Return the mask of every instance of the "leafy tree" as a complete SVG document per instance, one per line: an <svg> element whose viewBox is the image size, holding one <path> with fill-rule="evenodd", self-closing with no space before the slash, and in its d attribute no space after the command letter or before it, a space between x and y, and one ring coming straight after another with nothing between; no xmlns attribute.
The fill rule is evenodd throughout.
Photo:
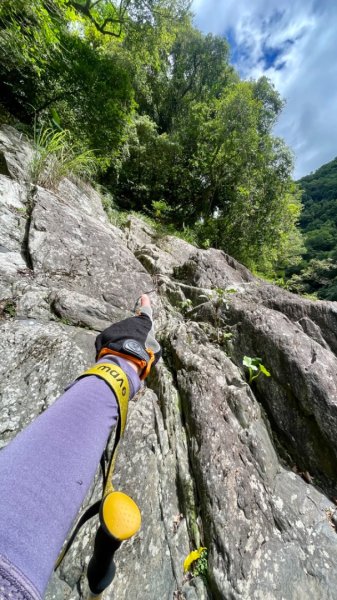
<svg viewBox="0 0 337 600"><path fill-rule="evenodd" d="M331 258L321 260L312 259L306 264L300 273L292 276L292 278L286 284L287 289L296 293L312 294L316 294L318 298L328 300L337 300L337 261Z"/></svg>
<svg viewBox="0 0 337 600"><path fill-rule="evenodd" d="M83 147L88 147L96 150L103 166L111 161L118 148L124 133L125 126L133 109L133 90L128 57L116 46L108 52L93 46L82 34L82 30L74 12L69 11L63 0L46 3L36 0L29 6L19 0L7 7L7 19L3 20L4 27L2 40L5 45L5 58L0 65L0 69L4 75L2 85L3 99L23 122L30 123L35 119L48 120L51 113L57 114L60 126L70 131L74 139L82 143ZM10 49L7 45L17 29L19 31L15 48L21 60L13 59L11 63L6 58L10 53ZM35 39L35 30L39 32L36 35L36 44L31 45L31 38ZM74 25L73 29L69 27L70 19ZM6 13L3 6L2 17ZM28 18L29 26L25 26Z"/></svg>
<svg viewBox="0 0 337 600"><path fill-rule="evenodd" d="M95 150L99 156L109 165L115 155L123 138L125 127L134 108L132 82L129 71L129 62L121 52L116 48L114 53L100 52L93 48L77 35L67 35L62 36L62 44L64 51L64 58L62 62L57 59L50 62L41 80L39 89L40 103L37 107L38 114L46 113L52 106L57 110L63 127L69 129L75 138L82 140L83 145Z"/></svg>
<svg viewBox="0 0 337 600"><path fill-rule="evenodd" d="M228 62L228 44L222 37L201 34L191 23L190 0L31 0L3 0L0 4L0 89L3 104L29 129L36 120L57 131L66 131L66 139L81 153L94 151L101 168L101 177L120 206L145 211L181 230L193 228L202 245L216 245L251 267L267 272L282 272L286 264L297 263L301 250L301 239L296 227L300 212L300 200L297 187L291 182L292 157L282 141L272 136L272 128L282 108L282 100L265 76L255 82L242 82ZM325 230L325 250L317 226L312 226L307 247L333 252L335 220L331 212Z"/></svg>
<svg viewBox="0 0 337 600"><path fill-rule="evenodd" d="M259 115L259 129L262 134L268 134L275 123L284 105L284 103L272 83L265 76L261 76L253 85L253 93L255 98L261 102L261 107Z"/></svg>
<svg viewBox="0 0 337 600"><path fill-rule="evenodd" d="M191 5L190 0L122 0L117 1L107 0L69 0L69 4L80 14L89 20L97 30L101 34L117 38L121 37L123 33L131 29L148 24L152 25L159 19L164 18L173 21L188 13Z"/></svg>
<svg viewBox="0 0 337 600"><path fill-rule="evenodd" d="M228 86L220 97L205 105L196 105L192 116L198 121L189 128L198 137L194 146L196 150L189 164L190 184L189 194L193 205L193 218L203 218L198 227L201 238L233 255L250 267L268 271L278 263L284 264L293 251L286 242L289 237L296 238L296 255L300 254L300 242L296 227L300 211L299 195L290 178L292 159L287 149L281 141L268 135L261 136L259 128L264 105L254 95L254 89L250 83L242 82Z"/></svg>
<svg viewBox="0 0 337 600"><path fill-rule="evenodd" d="M0 4L0 47L1 51L0 64L0 91L3 104L22 121L27 121L27 117L32 111L31 104L34 100L39 79L50 59L54 55L61 57L61 52L59 39L62 28L66 26L67 17L70 17L70 11L66 8L64 0L48 0L44 2L37 0L28 3L23 0L4 0Z"/></svg>
<svg viewBox="0 0 337 600"><path fill-rule="evenodd" d="M164 201L175 209L170 215L176 227L195 226L201 244L209 244L223 249L251 267L270 272L274 269L283 270L288 262L298 262L303 246L296 226L301 209L300 194L290 178L292 159L281 140L272 138L269 134L262 135L260 130L261 120L265 120L265 105L256 97L254 87L250 82L232 82L220 92L212 95L209 89L207 101L191 100L186 106L183 120L175 119L173 131L162 134L148 118L137 119L126 144L114 190L117 200L139 210L152 210L153 202ZM273 119L268 118L271 127Z"/></svg>
<svg viewBox="0 0 337 600"><path fill-rule="evenodd" d="M67 21L72 19L74 15L71 9L67 7L66 0L33 0L29 2L22 0L2 0L0 7L0 46L2 53L1 65L5 72L14 69L19 71L30 67L35 74L40 74L53 52L60 51L59 44L60 31Z"/></svg>
<svg viewBox="0 0 337 600"><path fill-rule="evenodd" d="M205 36L187 24L179 30L167 59L166 72L166 87L159 86L156 102L156 113L155 117L161 131L171 131L178 128L190 111L190 105L196 102L200 103L219 95L234 72L228 65L228 43L220 37L209 34Z"/></svg>
<svg viewBox="0 0 337 600"><path fill-rule="evenodd" d="M122 0L118 3L102 0L86 0L82 1L70 0L71 6L79 13L89 20L100 34L111 36L117 38L121 38L123 30L127 25L129 15L128 12L128 8L130 4L129 0Z"/></svg>
<svg viewBox="0 0 337 600"><path fill-rule="evenodd" d="M111 169L105 182L113 188L119 204L124 208L139 210L151 211L154 202L161 201L166 197L169 184L169 179L179 147L167 134L159 134L156 124L147 116L136 116L129 126L127 138L120 155L120 162L115 163L115 167Z"/></svg>

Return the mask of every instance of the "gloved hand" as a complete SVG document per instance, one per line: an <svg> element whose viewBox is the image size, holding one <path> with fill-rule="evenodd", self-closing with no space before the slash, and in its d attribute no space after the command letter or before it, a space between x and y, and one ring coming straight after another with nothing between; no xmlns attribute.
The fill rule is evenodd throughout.
<svg viewBox="0 0 337 600"><path fill-rule="evenodd" d="M108 354L119 356L136 364L140 369L140 379L145 379L149 373L152 365L157 363L161 355L161 348L154 335L151 304L147 294L140 297L140 306L137 310L137 316L128 318L113 324L97 336L95 344L96 350L96 360Z"/></svg>

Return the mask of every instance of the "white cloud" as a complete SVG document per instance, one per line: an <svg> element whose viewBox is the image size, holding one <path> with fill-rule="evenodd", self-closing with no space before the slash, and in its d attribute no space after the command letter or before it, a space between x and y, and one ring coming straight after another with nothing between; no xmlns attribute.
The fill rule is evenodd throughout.
<svg viewBox="0 0 337 600"><path fill-rule="evenodd" d="M333 0L260 0L195 0L192 7L196 15L196 25L205 32L211 32L222 35L230 30L236 42L235 64L244 78L256 78L263 74L269 76L287 103L274 133L282 136L295 152L296 159L295 178L300 177L314 170L337 155L337 79L336 75L337 53L337 3ZM266 47L270 50L283 50L270 65L266 64Z"/></svg>

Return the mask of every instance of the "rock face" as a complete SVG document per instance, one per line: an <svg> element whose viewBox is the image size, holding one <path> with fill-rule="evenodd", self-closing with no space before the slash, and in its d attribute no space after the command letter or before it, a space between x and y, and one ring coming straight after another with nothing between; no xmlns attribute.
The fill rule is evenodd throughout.
<svg viewBox="0 0 337 600"><path fill-rule="evenodd" d="M143 513L142 531L119 549L114 586L105 593L106 600L216 600L324 600L336 598L337 522L336 502L337 448L337 309L335 303L307 301L253 277L247 269L219 250L200 250L171 235L161 239L145 222L132 217L123 232L109 224L97 193L89 187L65 179L55 191L32 187L28 179L32 148L7 126L0 132L0 242L1 446L54 401L68 383L94 360L94 336L111 322L130 315L137 296L151 289L163 357L143 392L131 404L127 430L118 462L114 483L135 499ZM85 596L85 571L97 522L86 525L61 567L51 579L46 600L78 600ZM201 545L208 548L208 569L204 578L183 575L183 561L189 551ZM249 386L242 365L243 356L260 357L272 376L261 375ZM99 497L99 475L87 501Z"/></svg>

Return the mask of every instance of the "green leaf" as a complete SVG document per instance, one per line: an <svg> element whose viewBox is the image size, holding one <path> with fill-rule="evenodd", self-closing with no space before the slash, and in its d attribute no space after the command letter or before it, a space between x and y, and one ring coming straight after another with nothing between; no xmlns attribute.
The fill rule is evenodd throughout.
<svg viewBox="0 0 337 600"><path fill-rule="evenodd" d="M51 111L51 118L52 122L56 128L60 131L62 130L61 121L59 114L56 109L52 108Z"/></svg>
<svg viewBox="0 0 337 600"><path fill-rule="evenodd" d="M252 358L252 364L258 366L258 368L261 363L262 363L262 359L257 357L253 357L255 358Z"/></svg>
<svg viewBox="0 0 337 600"><path fill-rule="evenodd" d="M242 361L243 366L246 366L247 368L251 368L252 364L252 358L248 356L244 356L243 360Z"/></svg>
<svg viewBox="0 0 337 600"><path fill-rule="evenodd" d="M269 371L267 370L263 364L260 364L259 367L261 372L268 377L272 376L271 375Z"/></svg>
<svg viewBox="0 0 337 600"><path fill-rule="evenodd" d="M248 356L244 356L242 363L245 367L254 371L258 371L259 370L259 366L262 361L262 359L255 357L253 358Z"/></svg>

